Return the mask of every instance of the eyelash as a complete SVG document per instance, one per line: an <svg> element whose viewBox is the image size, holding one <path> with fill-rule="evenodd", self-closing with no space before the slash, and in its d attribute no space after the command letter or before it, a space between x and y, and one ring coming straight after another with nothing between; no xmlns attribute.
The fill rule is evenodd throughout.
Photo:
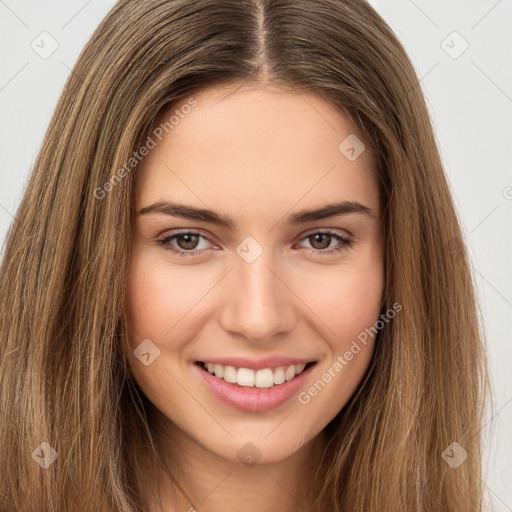
<svg viewBox="0 0 512 512"><path fill-rule="evenodd" d="M304 236L303 240L317 234L322 234L330 236L337 240L340 244L328 250L308 249L319 255L328 255L343 251L351 246L352 240L333 231L314 231ZM199 255L203 250L191 250L189 251L179 250L172 247L166 247L165 245L177 237L185 235L194 235L207 240L207 238L198 232L190 231L185 231L156 241L164 250L169 251L181 257L194 257Z"/></svg>

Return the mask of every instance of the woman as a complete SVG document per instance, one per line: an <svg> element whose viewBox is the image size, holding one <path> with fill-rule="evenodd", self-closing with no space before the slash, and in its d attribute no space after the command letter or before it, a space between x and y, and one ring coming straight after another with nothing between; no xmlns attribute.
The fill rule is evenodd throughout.
<svg viewBox="0 0 512 512"><path fill-rule="evenodd" d="M475 511L483 509L480 429L488 382L484 342L461 232L417 77L405 51L389 27L366 2L335 0L220 1L120 0L100 25L78 60L58 104L8 238L1 270L1 450L7 462L0 471L1 511L81 510L122 511L196 510L421 511Z"/></svg>

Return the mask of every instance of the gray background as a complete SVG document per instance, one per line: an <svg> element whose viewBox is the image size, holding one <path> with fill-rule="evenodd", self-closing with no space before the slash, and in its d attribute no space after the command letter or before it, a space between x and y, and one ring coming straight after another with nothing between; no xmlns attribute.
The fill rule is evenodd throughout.
<svg viewBox="0 0 512 512"><path fill-rule="evenodd" d="M486 484L487 499L500 511L512 511L512 372L506 370L512 359L512 342L510 321L512 314L512 274L509 270L512 259L512 150L512 0L373 0L372 4L387 21L405 46L419 75L435 127L436 135L468 244L488 335L493 387L496 395L496 409L488 412L484 431L487 439L486 462L488 473ZM82 48L102 18L114 4L114 0L0 0L0 244L4 241L6 232L18 205L51 115L69 72ZM53 45L59 46L49 55Z"/></svg>

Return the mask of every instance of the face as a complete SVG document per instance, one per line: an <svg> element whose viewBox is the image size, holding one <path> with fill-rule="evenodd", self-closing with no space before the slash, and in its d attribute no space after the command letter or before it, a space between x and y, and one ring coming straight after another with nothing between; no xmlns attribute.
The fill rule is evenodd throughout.
<svg viewBox="0 0 512 512"><path fill-rule="evenodd" d="M136 216L125 306L129 332L126 353L134 379L168 424L212 454L235 461L251 456L267 463L285 459L315 438L349 400L367 370L376 341L370 335L363 344L357 338L378 321L383 293L384 261L378 183L370 150L360 145L364 138L346 116L316 94L299 94L275 88L223 88L204 89L166 112L156 122L168 122L177 109L169 134L151 137L156 144L145 157L137 171L135 191Z"/></svg>

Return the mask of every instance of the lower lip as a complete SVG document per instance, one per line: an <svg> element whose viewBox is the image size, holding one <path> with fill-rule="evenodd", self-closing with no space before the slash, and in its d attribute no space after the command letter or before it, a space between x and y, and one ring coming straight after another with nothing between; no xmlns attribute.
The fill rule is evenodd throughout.
<svg viewBox="0 0 512 512"><path fill-rule="evenodd" d="M225 404L237 409L252 412L261 412L276 408L290 400L299 390L317 363L312 364L301 373L292 379L281 384L268 388L245 387L225 381L212 375L202 367L201 363L195 363L194 366L209 389L215 397Z"/></svg>

